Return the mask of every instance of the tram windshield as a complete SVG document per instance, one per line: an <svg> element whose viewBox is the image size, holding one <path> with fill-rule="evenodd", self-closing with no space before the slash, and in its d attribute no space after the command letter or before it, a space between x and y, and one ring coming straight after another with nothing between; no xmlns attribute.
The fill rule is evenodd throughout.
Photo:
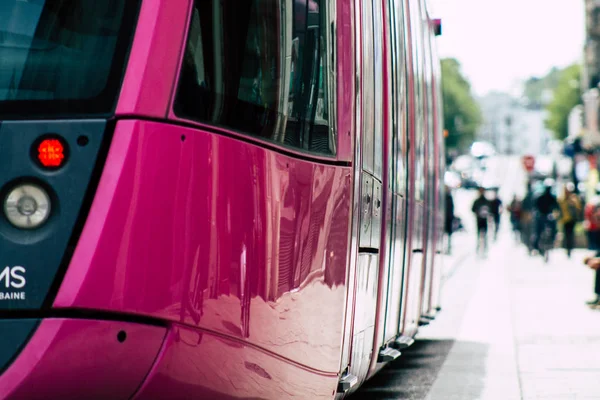
<svg viewBox="0 0 600 400"><path fill-rule="evenodd" d="M130 45L139 6L138 1L116 0L1 0L0 5L0 93L0 118L6 119L79 114L110 114L114 108L124 72L124 65Z"/></svg>

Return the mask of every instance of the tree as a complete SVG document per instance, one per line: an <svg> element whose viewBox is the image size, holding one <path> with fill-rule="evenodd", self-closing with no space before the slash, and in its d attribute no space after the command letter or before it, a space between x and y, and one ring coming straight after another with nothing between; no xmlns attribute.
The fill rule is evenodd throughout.
<svg viewBox="0 0 600 400"><path fill-rule="evenodd" d="M580 82L581 68L577 63L564 69L560 73L560 78L556 87L553 92L553 97L551 102L547 105L546 109L548 113L548 117L545 121L545 126L554 133L555 137L560 140L565 139L568 135L568 120L571 110L577 105L581 103Z"/></svg>
<svg viewBox="0 0 600 400"><path fill-rule="evenodd" d="M450 58L441 60L442 74L442 87L444 122L444 126L448 133L446 140L446 144L447 148L461 148L472 142L479 127L482 121L481 111L471 92L470 84L462 74L460 64L456 59Z"/></svg>
<svg viewBox="0 0 600 400"><path fill-rule="evenodd" d="M543 109L547 104L545 97L546 92L555 90L560 80L561 70L554 66L547 75L542 78L534 77L529 78L524 84L523 96L526 103L527 108L537 110Z"/></svg>

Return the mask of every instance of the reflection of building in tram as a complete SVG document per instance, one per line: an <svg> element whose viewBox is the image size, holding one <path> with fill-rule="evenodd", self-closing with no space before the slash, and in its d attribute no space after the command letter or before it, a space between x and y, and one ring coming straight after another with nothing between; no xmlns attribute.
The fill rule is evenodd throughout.
<svg viewBox="0 0 600 400"><path fill-rule="evenodd" d="M255 0L244 2L203 2L193 14L190 32L193 39L188 42L185 69L193 83L180 85L195 102L193 108L179 110L183 114L242 131L307 151L330 155L335 152L334 123L328 112L333 106L328 92L335 65L335 52L328 50L331 32L325 28L330 25L328 7L333 7L322 0Z"/></svg>
<svg viewBox="0 0 600 400"><path fill-rule="evenodd" d="M179 95L187 101L175 106L179 112L193 119L230 128L285 144L290 147L324 155L335 153L335 127L329 111L333 106L328 91L336 60L328 49L331 42L329 30L332 4L321 0L251 0L243 2L211 2L197 1L192 15ZM207 266L197 277L195 284L203 294L190 302L193 309L201 310L203 300L227 296L237 297L246 306L251 296L259 296L270 302L321 279L329 286L340 285L339 277L346 276L337 269L345 252L347 229L331 224L331 218L349 207L336 201L348 201L337 192L344 185L333 184L343 177L337 176L333 182L326 171L308 166L290 171L289 166L275 158L264 159L251 152L230 162L253 166L254 170L240 168L235 182L224 182L219 170L213 170L212 188L222 188L218 196L214 189L201 208L208 208L215 217L212 227L204 227L209 243L194 265ZM238 237L217 236L217 231L228 231L231 220L249 229ZM246 210L228 210L226 198L241 194L246 200ZM212 155L213 160L222 160L232 156L215 145ZM277 215L270 202L262 202L264 198L271 199L283 209ZM269 237L266 249L256 245L265 234ZM218 265L226 265L231 273L223 274ZM247 275L254 280L241 287ZM227 254L227 259L217 259L217 254ZM268 171L263 176L257 171Z"/></svg>
<svg viewBox="0 0 600 400"><path fill-rule="evenodd" d="M238 98L266 108L273 113L272 137L275 141L282 142L294 147L307 148L325 153L332 153L329 147L333 142L328 125L327 74L322 74L327 60L327 53L325 36L325 13L320 12L319 1L315 0L274 1L256 0L251 7L246 46L246 55L243 63L244 75L241 81Z"/></svg>

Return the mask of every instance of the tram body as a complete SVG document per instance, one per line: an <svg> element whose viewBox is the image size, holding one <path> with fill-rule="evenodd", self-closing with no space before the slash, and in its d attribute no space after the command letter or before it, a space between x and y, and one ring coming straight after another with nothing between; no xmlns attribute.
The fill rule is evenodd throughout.
<svg viewBox="0 0 600 400"><path fill-rule="evenodd" d="M75 398L333 399L346 397L411 344L420 326L433 319L440 306L444 152L442 135L440 68L435 49L434 29L423 0L225 0L184 0L28 1L6 0L0 6L4 26L0 27L0 187L4 207L0 223L0 399Z"/></svg>

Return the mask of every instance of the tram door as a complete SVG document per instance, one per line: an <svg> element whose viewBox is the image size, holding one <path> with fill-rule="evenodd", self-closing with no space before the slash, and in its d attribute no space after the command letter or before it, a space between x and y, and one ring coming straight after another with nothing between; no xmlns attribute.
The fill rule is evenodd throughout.
<svg viewBox="0 0 600 400"><path fill-rule="evenodd" d="M423 62L421 29L418 2L411 0L407 0L404 4L409 6L407 18L409 28L405 31L410 37L407 42L410 43L410 64L406 63L408 67L407 74L409 83L409 98L408 105L411 116L409 123L410 152L409 156L411 168L407 200L411 219L407 239L407 256L408 262L404 272L403 313L404 319L400 321L400 331L409 336L413 336L418 328L421 316L420 303L421 305L424 255L425 245L424 239L425 219L425 156L424 105L422 75Z"/></svg>
<svg viewBox="0 0 600 400"><path fill-rule="evenodd" d="M357 32L357 46L360 45L356 63L357 72L360 78L357 119L357 142L356 165L360 179L360 205L358 245L358 258L356 266L355 285L354 318L353 322L349 373L357 377L361 383L366 377L370 364L373 346L380 258L383 193L383 50L382 36L383 32L383 11L381 2L369 0L357 1L355 21L361 25Z"/></svg>
<svg viewBox="0 0 600 400"><path fill-rule="evenodd" d="M389 0L387 20L389 67L388 78L391 84L389 93L390 103L387 111L390 125L390 141L388 171L388 188L391 195L389 212L391 225L390 238L386 245L389 252L387 286L387 295L385 307L385 322L382 342L386 343L395 338L399 332L403 278L403 273L406 259L407 217L407 190L408 176L407 171L408 155L407 96L406 73L404 8L401 1L395 0Z"/></svg>
<svg viewBox="0 0 600 400"><path fill-rule="evenodd" d="M437 154L435 149L436 143L436 133L434 125L433 86L431 44L428 39L430 27L428 25L427 16L423 12L422 19L423 23L424 47L425 66L424 71L424 89L426 109L426 145L427 149L426 166L426 188L427 192L426 199L426 222L427 230L425 239L426 243L425 260L425 267L422 285L423 289L423 296L421 306L421 312L422 316L431 317L435 316L431 312L431 296L434 267L434 261L436 257L436 249L437 211L435 207L436 203L436 189L438 188L436 180L436 167L435 158ZM424 11L425 7L423 0L420 0L421 7Z"/></svg>
<svg viewBox="0 0 600 400"><path fill-rule="evenodd" d="M436 258L434 262L434 273L432 279L432 287L430 297L430 310L434 312L438 310L441 306L440 301L442 281L442 273L444 260L442 255L444 238L443 234L445 202L444 180L445 162L444 140L442 132L443 117L443 113L441 101L441 66L440 66L435 42L432 43L433 75L434 79L433 82L434 104L436 120L435 132L436 148L436 182L438 186L436 192L437 200L436 204L437 216L437 228L435 244L436 252Z"/></svg>

